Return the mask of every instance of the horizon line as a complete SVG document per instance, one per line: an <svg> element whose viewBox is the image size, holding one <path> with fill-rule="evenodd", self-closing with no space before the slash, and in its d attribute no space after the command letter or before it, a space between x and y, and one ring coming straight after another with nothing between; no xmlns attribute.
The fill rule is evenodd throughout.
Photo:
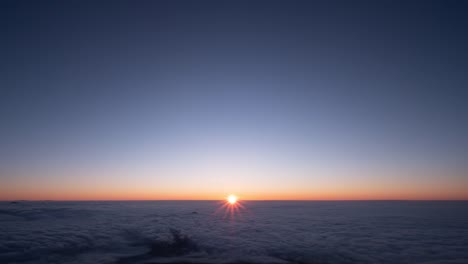
<svg viewBox="0 0 468 264"><path fill-rule="evenodd" d="M11 200L0 200L0 202L117 202L122 201L126 202L137 201L222 201L226 199L62 199L64 200L58 199L13 199ZM290 202L299 201L311 201L309 202L318 201L334 201L339 202L350 201L468 201L468 199L240 199L240 201L292 201Z"/></svg>

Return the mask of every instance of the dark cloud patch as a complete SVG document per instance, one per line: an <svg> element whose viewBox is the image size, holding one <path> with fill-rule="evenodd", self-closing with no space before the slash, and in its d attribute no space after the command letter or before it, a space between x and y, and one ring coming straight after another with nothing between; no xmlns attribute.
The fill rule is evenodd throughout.
<svg viewBox="0 0 468 264"><path fill-rule="evenodd" d="M190 253L199 251L199 247L188 235L180 233L181 231L174 229L170 229L170 233L173 239L166 241L160 240L148 241L148 245L150 249L147 253L139 255L132 256L120 258L116 263L119 264L127 264L134 263L140 261L150 260L155 257L177 257L186 255Z"/></svg>

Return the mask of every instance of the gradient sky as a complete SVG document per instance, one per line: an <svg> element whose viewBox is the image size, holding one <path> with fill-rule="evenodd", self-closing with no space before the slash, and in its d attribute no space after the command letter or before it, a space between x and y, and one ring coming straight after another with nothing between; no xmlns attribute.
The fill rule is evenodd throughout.
<svg viewBox="0 0 468 264"><path fill-rule="evenodd" d="M245 199L468 199L468 6L466 1L87 1L1 1L0 21L2 39L0 47L0 199L219 199L232 192Z"/></svg>

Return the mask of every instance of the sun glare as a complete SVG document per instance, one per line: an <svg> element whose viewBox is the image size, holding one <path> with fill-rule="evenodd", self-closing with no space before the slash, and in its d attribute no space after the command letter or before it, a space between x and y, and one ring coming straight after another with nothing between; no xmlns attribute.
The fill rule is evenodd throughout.
<svg viewBox="0 0 468 264"><path fill-rule="evenodd" d="M234 205L237 201L237 197L234 195L230 195L227 197L227 201L232 205Z"/></svg>
<svg viewBox="0 0 468 264"><path fill-rule="evenodd" d="M220 201L220 206L217 210L216 208L215 214L219 212L224 212L223 214L223 218L230 220L235 220L242 217L242 213L245 209L244 204L243 206L243 201L239 199L236 195L232 194L231 194L226 197L224 201Z"/></svg>

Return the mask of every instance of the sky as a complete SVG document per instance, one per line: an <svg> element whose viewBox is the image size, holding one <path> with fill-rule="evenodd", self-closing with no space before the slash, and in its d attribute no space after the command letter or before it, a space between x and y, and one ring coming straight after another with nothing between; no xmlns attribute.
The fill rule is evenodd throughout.
<svg viewBox="0 0 468 264"><path fill-rule="evenodd" d="M0 2L0 125L0 200L30 199L37 200L215 199L222 199L233 192L243 199L278 200L285 199L326 200L359 199L468 199L468 47L468 4L463 1L45 1L7 1Z"/></svg>

